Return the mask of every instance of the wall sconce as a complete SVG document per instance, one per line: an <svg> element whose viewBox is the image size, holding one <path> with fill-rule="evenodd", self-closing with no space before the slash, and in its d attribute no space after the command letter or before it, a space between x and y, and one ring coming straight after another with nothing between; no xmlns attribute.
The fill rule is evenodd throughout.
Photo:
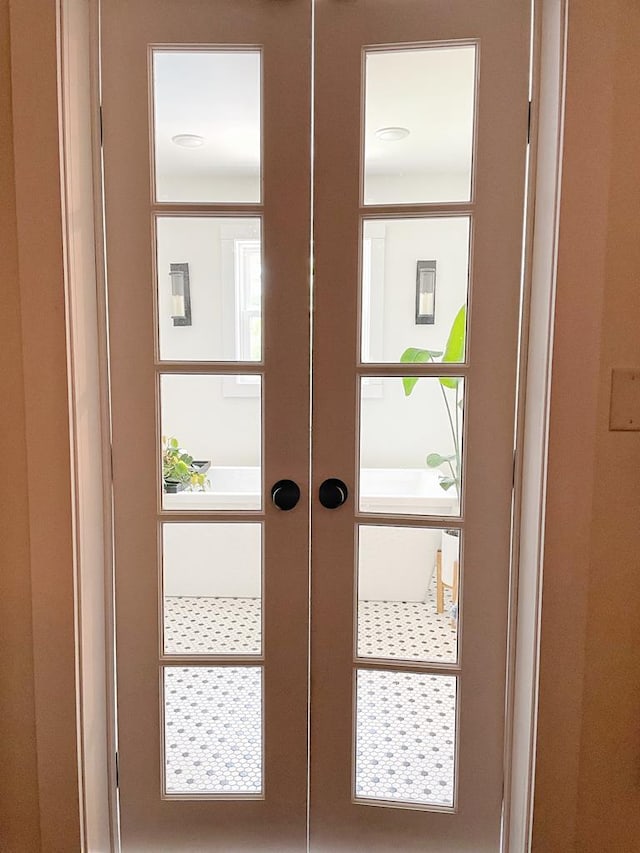
<svg viewBox="0 0 640 853"><path fill-rule="evenodd" d="M436 260L431 261L417 261L416 284L416 324L428 324L430 325L435 323L435 296L436 274Z"/></svg>
<svg viewBox="0 0 640 853"><path fill-rule="evenodd" d="M189 267L188 263L170 263L171 296L171 316L174 326L188 326L192 325L189 275Z"/></svg>

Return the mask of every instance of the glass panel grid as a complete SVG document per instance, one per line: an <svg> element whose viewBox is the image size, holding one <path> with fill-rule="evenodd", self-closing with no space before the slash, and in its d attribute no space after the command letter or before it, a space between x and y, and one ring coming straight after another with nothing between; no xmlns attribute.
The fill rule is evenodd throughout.
<svg viewBox="0 0 640 853"><path fill-rule="evenodd" d="M216 215L186 216L159 215L155 217L156 237L156 267L158 351L161 361L260 362L262 358L262 265L261 219L257 217L224 216ZM249 388L244 395L253 396ZM243 396L237 389L236 396Z"/></svg>
<svg viewBox="0 0 640 853"><path fill-rule="evenodd" d="M370 399L365 392L364 377L360 377L359 476L359 512L396 515L459 516L463 466L464 377L403 377L375 377L381 389L381 399Z"/></svg>
<svg viewBox="0 0 640 853"><path fill-rule="evenodd" d="M458 631L460 559L460 530L383 525L358 525L357 569L356 654L359 658L412 661L428 664L455 665L458 660Z"/></svg>
<svg viewBox="0 0 640 853"><path fill-rule="evenodd" d="M153 83L155 174L155 194L158 202L243 203L259 203L261 195L261 51L257 49L158 49L153 50Z"/></svg>
<svg viewBox="0 0 640 853"><path fill-rule="evenodd" d="M465 362L466 323L469 277L469 257L471 218L467 215L451 216L406 216L381 219L363 218L362 223L360 302L360 355L362 363L458 364Z"/></svg>
<svg viewBox="0 0 640 853"><path fill-rule="evenodd" d="M355 670L356 696L354 791L356 799L451 809L455 802L457 676L448 675L360 669Z"/></svg>
<svg viewBox="0 0 640 853"><path fill-rule="evenodd" d="M170 795L260 795L263 789L263 667L239 667L219 666L163 667L164 767L165 792Z"/></svg>
<svg viewBox="0 0 640 853"><path fill-rule="evenodd" d="M162 447L162 507L166 510L261 510L262 503L262 376L257 374L217 374L161 373L160 378L160 404ZM252 379L252 387L257 393L249 397L237 397L238 383Z"/></svg>
<svg viewBox="0 0 640 853"><path fill-rule="evenodd" d="M163 558L163 601L164 655L196 656L260 655L262 650L262 523L188 522L165 522L162 526Z"/></svg>
<svg viewBox="0 0 640 853"><path fill-rule="evenodd" d="M402 204L470 201L471 191L476 61L476 47L472 44L445 44L423 47L384 49L377 48L366 51L364 77L364 204Z"/></svg>

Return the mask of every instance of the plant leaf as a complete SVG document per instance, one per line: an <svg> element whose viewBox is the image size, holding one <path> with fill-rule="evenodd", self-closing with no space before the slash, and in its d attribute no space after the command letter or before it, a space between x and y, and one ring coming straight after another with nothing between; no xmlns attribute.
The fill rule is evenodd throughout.
<svg viewBox="0 0 640 853"><path fill-rule="evenodd" d="M463 361L465 348L466 324L466 307L464 304L459 310L452 324L441 363L459 363ZM455 389L459 383L459 377L440 377L440 383L444 387Z"/></svg>
<svg viewBox="0 0 640 853"><path fill-rule="evenodd" d="M454 459L456 455L449 455L445 456L435 452L429 454L426 459L426 463L428 467L434 468L439 466Z"/></svg>
<svg viewBox="0 0 640 853"><path fill-rule="evenodd" d="M448 477L442 477L439 482L439 484L443 490L448 491L451 487L455 485L456 481L452 478Z"/></svg>
<svg viewBox="0 0 640 853"><path fill-rule="evenodd" d="M442 355L442 351L437 351L412 347L408 347L403 353L400 359L400 363L425 363L434 360ZM405 396L410 395L417 382L419 377L403 377L403 384Z"/></svg>

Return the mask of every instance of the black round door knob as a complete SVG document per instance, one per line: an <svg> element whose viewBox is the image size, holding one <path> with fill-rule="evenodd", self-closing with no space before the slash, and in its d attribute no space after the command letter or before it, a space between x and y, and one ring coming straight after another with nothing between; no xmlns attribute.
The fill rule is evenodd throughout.
<svg viewBox="0 0 640 853"><path fill-rule="evenodd" d="M336 478L329 478L322 483L319 489L319 499L323 507L330 509L335 509L345 503L348 497L348 490L346 484L342 481Z"/></svg>
<svg viewBox="0 0 640 853"><path fill-rule="evenodd" d="M284 479L277 482L272 486L271 493L272 500L275 506L281 510L286 511L293 509L297 504L300 498L300 488L293 480Z"/></svg>

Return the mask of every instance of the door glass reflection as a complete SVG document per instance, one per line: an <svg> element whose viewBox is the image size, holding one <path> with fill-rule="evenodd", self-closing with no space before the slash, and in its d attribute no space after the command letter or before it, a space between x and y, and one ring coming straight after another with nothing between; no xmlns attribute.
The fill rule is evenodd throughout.
<svg viewBox="0 0 640 853"><path fill-rule="evenodd" d="M381 390L380 398L368 398L363 385L360 400L360 440L359 505L360 511L391 514L459 516L462 490L464 381L461 377L423 377L416 378L382 377L375 379Z"/></svg>
<svg viewBox="0 0 640 853"><path fill-rule="evenodd" d="M359 669L356 674L356 741L355 796L359 798L445 807L453 807L456 740L456 702L457 678L453 676Z"/></svg>
<svg viewBox="0 0 640 853"><path fill-rule="evenodd" d="M400 204L469 201L471 194L476 49L474 45L451 46L367 51L365 61L364 204Z"/></svg>
<svg viewBox="0 0 640 853"><path fill-rule="evenodd" d="M262 667L238 667L219 666L215 667L163 667L164 707L165 789L167 794L260 794L262 790Z"/></svg>
<svg viewBox="0 0 640 853"><path fill-rule="evenodd" d="M162 528L163 538L163 568L164 654L199 655L260 655L262 648L262 527L259 523L202 523L165 523Z"/></svg>
<svg viewBox="0 0 640 853"><path fill-rule="evenodd" d="M358 529L358 572L357 653L359 657L453 664L457 662L457 638L458 632L460 557L460 530L432 528L360 525Z"/></svg>
<svg viewBox="0 0 640 853"><path fill-rule="evenodd" d="M155 49L153 55L154 132L156 183L156 197L159 202L259 202L261 192L261 52L255 49L233 50L179 50Z"/></svg>
<svg viewBox="0 0 640 853"><path fill-rule="evenodd" d="M260 361L262 356L262 277L261 222L260 218L161 216L156 219L158 333L160 360L179 361Z"/></svg>
<svg viewBox="0 0 640 853"><path fill-rule="evenodd" d="M466 216L450 217L416 217L385 219L364 219L362 234L361 295L361 359L363 363L439 362L460 363L465 361L466 313L469 273L470 218Z"/></svg>
<svg viewBox="0 0 640 853"><path fill-rule="evenodd" d="M160 378L162 446L162 505L164 509L193 511L203 509L260 509L262 488L261 463L262 450L261 429L261 377L257 375L162 374ZM238 390L255 392L252 396L238 396Z"/></svg>

